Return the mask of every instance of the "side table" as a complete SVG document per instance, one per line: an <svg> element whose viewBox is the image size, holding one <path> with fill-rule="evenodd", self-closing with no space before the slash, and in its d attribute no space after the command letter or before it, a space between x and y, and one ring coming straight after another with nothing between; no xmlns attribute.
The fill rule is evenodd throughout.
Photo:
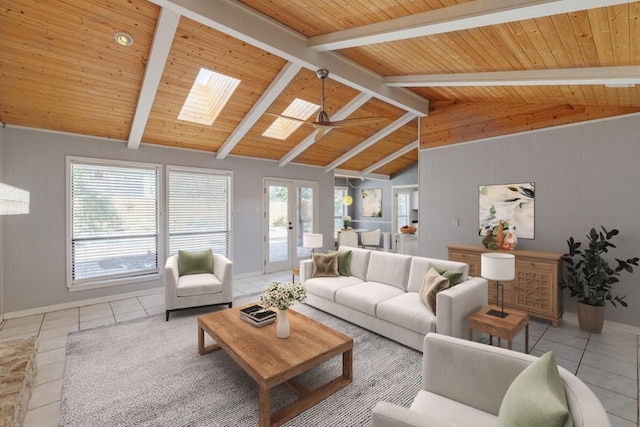
<svg viewBox="0 0 640 427"><path fill-rule="evenodd" d="M525 331L525 353L529 353L529 319L528 314L522 311L513 309L504 310L509 315L504 318L497 317L486 314L490 309L500 311L500 307L493 305L489 305L470 316L468 320L469 330L469 340L473 340L473 330L475 330L489 334L490 338L490 344L492 344L494 334L498 339L498 346L503 338L508 340L508 349L512 349L512 340L524 327Z"/></svg>
<svg viewBox="0 0 640 427"><path fill-rule="evenodd" d="M300 274L300 270L299 267L293 267L292 270L292 282L295 282L295 276Z"/></svg>

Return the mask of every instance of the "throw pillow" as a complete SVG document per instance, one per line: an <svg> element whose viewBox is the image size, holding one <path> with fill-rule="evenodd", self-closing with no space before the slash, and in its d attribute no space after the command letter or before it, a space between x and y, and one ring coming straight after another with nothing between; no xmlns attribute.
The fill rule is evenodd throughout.
<svg viewBox="0 0 640 427"><path fill-rule="evenodd" d="M339 275L344 276L351 276L350 267L352 250L349 250L344 252L337 252L338 264L338 271Z"/></svg>
<svg viewBox="0 0 640 427"><path fill-rule="evenodd" d="M194 274L209 273L213 274L213 260L212 249L208 249L200 252L178 251L178 266L179 276Z"/></svg>
<svg viewBox="0 0 640 427"><path fill-rule="evenodd" d="M450 286L453 286L458 284L462 282L462 279L463 273L458 271L450 270L442 269L444 268L432 267L435 268L438 273L444 277L446 277L450 282Z"/></svg>
<svg viewBox="0 0 640 427"><path fill-rule="evenodd" d="M426 274L423 279L419 292L420 297L423 303L431 310L434 315L436 314L436 294L449 287L449 279L446 278L440 275L435 268L431 267Z"/></svg>
<svg viewBox="0 0 640 427"><path fill-rule="evenodd" d="M338 277L338 253L329 254L315 253L313 255L313 262L312 277Z"/></svg>
<svg viewBox="0 0 640 427"><path fill-rule="evenodd" d="M538 426L553 427L573 427L572 420L569 412L562 380L559 373L553 352L548 352L522 371L514 380L508 389L501 404L498 416L500 426L509 426L530 427Z"/></svg>

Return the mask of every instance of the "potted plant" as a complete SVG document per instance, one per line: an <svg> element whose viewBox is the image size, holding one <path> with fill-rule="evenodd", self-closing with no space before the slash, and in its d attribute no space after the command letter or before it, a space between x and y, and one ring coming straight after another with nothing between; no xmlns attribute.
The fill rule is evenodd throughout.
<svg viewBox="0 0 640 427"><path fill-rule="evenodd" d="M620 281L618 277L622 271L633 272L632 265L638 266L639 257L630 258L626 260L615 258L617 264L614 268L602 255L617 247L609 241L620 232L616 228L608 232L602 225L602 231L598 232L593 227L586 237L589 241L589 246L581 251L581 242L576 242L572 236L567 242L570 251L563 256L563 260L567 265L565 276L562 281L562 288L568 288L572 297L578 297L578 318L581 329L591 332L600 333L604 322L604 310L607 300L616 308L618 303L624 307L629 306L624 300L626 296L613 295L611 286Z"/></svg>

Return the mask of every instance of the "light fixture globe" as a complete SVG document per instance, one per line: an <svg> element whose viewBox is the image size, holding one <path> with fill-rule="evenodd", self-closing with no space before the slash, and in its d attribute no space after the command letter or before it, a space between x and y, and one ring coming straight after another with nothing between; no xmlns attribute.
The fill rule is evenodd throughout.
<svg viewBox="0 0 640 427"><path fill-rule="evenodd" d="M353 200L352 196L348 195L346 195L342 197L342 204L346 206L348 206L352 205L353 201Z"/></svg>

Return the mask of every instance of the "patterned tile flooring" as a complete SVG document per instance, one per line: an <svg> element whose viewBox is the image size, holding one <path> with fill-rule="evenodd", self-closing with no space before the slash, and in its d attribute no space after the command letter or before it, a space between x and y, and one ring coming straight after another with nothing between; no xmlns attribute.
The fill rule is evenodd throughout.
<svg viewBox="0 0 640 427"><path fill-rule="evenodd" d="M638 409L640 366L640 335L618 329L606 328L602 334L591 334L579 329L572 316L567 315L557 328L544 321L532 320L530 326L530 339L531 353L538 356L548 351L554 351L559 364L574 373L590 387L602 402L610 417L613 426L625 427L638 426ZM48 426L58 426L64 369L67 333L164 313L164 296L159 292L153 294L7 320L0 329L0 341L38 335L40 343L37 358L38 372L24 425L25 427ZM272 280L291 281L290 271L234 280L234 296L258 293ZM524 332L514 339L514 350L524 351Z"/></svg>

